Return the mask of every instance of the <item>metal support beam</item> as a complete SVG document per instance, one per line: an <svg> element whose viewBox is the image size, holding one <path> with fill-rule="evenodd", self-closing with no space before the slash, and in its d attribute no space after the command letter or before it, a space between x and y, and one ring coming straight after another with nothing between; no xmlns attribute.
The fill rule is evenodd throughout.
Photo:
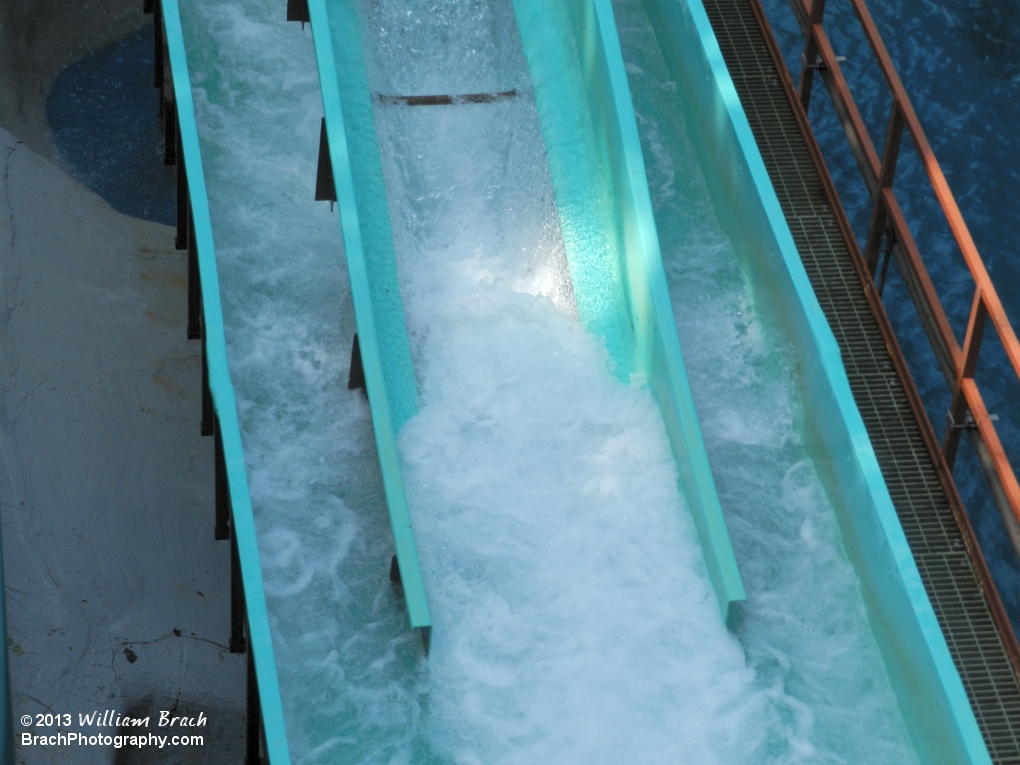
<svg viewBox="0 0 1020 765"><path fill-rule="evenodd" d="M154 0L153 6L154 24L154 87L158 88L162 88L164 83L165 43L164 29L162 7L160 0Z"/></svg>
<svg viewBox="0 0 1020 765"><path fill-rule="evenodd" d="M357 332L354 335L349 373L348 390L354 390L359 388L365 391L367 396L367 389L362 359L360 349L360 345Z"/></svg>
<svg viewBox="0 0 1020 765"><path fill-rule="evenodd" d="M229 643L230 653L243 653L247 652L246 612L243 582L236 539L231 529L230 538L231 560L231 631Z"/></svg>
<svg viewBox="0 0 1020 765"><path fill-rule="evenodd" d="M968 428L968 434L980 465L990 488L995 502L1016 555L1020 558L1020 522L1013 512L1011 502L1004 486L997 473L995 460L980 434L976 428Z"/></svg>
<svg viewBox="0 0 1020 765"><path fill-rule="evenodd" d="M895 176L904 123L902 112L895 100L891 108L890 118L884 147L878 187L873 195L873 210L864 256L865 261L872 276L876 276L881 243L887 227L887 211L885 205L885 192L891 189Z"/></svg>
<svg viewBox="0 0 1020 765"><path fill-rule="evenodd" d="M287 10L286 21L297 21L302 23L302 29L304 24L310 22L310 17L307 0L288 0L287 5Z"/></svg>
<svg viewBox="0 0 1020 765"><path fill-rule="evenodd" d="M891 228L886 227L884 235L885 241L885 245L882 249L881 262L877 287L877 292L880 298L883 294L887 278L889 266L892 259L892 251L896 244L895 234Z"/></svg>
<svg viewBox="0 0 1020 765"><path fill-rule="evenodd" d="M261 754L261 747L263 732L260 697L257 676L255 672L253 651L248 651L247 662L247 676L246 741L246 748L245 765L260 765L263 761Z"/></svg>
<svg viewBox="0 0 1020 765"><path fill-rule="evenodd" d="M166 78L161 98L161 114L164 125L164 164L168 166L176 165L178 152L176 107L175 106L175 97L171 78Z"/></svg>
<svg viewBox="0 0 1020 765"><path fill-rule="evenodd" d="M949 411L947 417L947 425L942 446L943 454L951 470L954 465L961 431L965 426L965 418L969 411L963 389L965 380L972 379L975 373L979 353L987 317L987 312L979 287L975 292L963 350L964 362L960 369L955 385Z"/></svg>
<svg viewBox="0 0 1020 765"><path fill-rule="evenodd" d="M374 101L386 105L425 106L442 106L472 104L487 104L516 99L518 95L516 88L512 90L488 93L413 95L401 95L373 93L372 97Z"/></svg>
<svg viewBox="0 0 1020 765"><path fill-rule="evenodd" d="M187 222L187 235L186 239L188 266L188 316L187 335L188 339L202 339L204 335L202 309L202 291L196 240L190 198L185 199L184 217ZM203 341L203 355L205 346Z"/></svg>
<svg viewBox="0 0 1020 765"><path fill-rule="evenodd" d="M231 501L222 440L218 414L213 419L214 424L215 496L215 540L226 540L231 538Z"/></svg>
<svg viewBox="0 0 1020 765"><path fill-rule="evenodd" d="M175 246L177 250L189 249L188 275L189 281L189 328L188 335L189 339L198 339L192 336L190 317L191 311L190 303L191 299L190 295L192 275L191 253L189 247L189 241L194 239L190 232L189 192L184 157L181 145L180 132L175 109L174 118L175 126L176 204L176 227ZM195 331L197 337L197 325Z"/></svg>
<svg viewBox="0 0 1020 765"><path fill-rule="evenodd" d="M812 88L813 76L815 69L819 68L816 62L819 55L818 46L814 35L807 35L804 50L802 54L802 68L798 86L798 97L805 112L809 111L809 106ZM811 27L821 26L824 14L825 0L814 0L811 5L809 20Z"/></svg>
<svg viewBox="0 0 1020 765"><path fill-rule="evenodd" d="M330 201L332 205L337 199L324 116L321 121L317 171L315 189L315 201Z"/></svg>
<svg viewBox="0 0 1020 765"><path fill-rule="evenodd" d="M204 317L200 320L201 332L202 394L202 415L200 432L202 436L211 436L214 432L214 409L209 382L209 374L207 352L207 343ZM204 309L201 312L204 316Z"/></svg>

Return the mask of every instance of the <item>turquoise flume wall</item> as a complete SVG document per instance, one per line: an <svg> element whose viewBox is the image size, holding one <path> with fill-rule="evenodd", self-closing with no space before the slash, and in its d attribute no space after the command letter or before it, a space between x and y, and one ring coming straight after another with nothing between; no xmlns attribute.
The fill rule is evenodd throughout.
<svg viewBox="0 0 1020 765"><path fill-rule="evenodd" d="M732 242L753 291L756 309L796 350L800 362L797 375L805 410L805 439L831 502L836 509L844 544L860 578L870 621L905 721L922 763L991 763L962 684L918 572L847 380L839 348L812 290L701 0L642 0L685 110L682 117L701 161L719 223Z"/></svg>
<svg viewBox="0 0 1020 765"><path fill-rule="evenodd" d="M396 444L398 430L417 412L417 392L401 296L386 193L357 14L352 0L310 0L309 7L333 172L357 329L374 431L406 605L412 628L420 629L427 649L430 641L432 624L417 554Z"/></svg>
<svg viewBox="0 0 1020 765"><path fill-rule="evenodd" d="M604 338L621 378L643 377L659 405L680 476L680 484L696 524L708 572L724 620L729 621L745 593L713 479L685 369L656 232L638 133L610 0L514 0L515 11L532 80L580 318L593 333Z"/></svg>

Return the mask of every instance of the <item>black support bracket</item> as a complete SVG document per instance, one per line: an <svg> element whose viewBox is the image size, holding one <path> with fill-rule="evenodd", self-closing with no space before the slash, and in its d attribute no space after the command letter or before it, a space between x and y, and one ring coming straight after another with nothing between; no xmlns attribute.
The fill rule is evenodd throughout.
<svg viewBox="0 0 1020 765"><path fill-rule="evenodd" d="M310 23L310 15L307 0L288 0L287 5L287 12L286 21L297 21L303 23Z"/></svg>
<svg viewBox="0 0 1020 765"><path fill-rule="evenodd" d="M164 50L164 41L163 20L161 3L154 0L152 3L152 10L154 17L154 87L162 89L164 80L164 65L165 61Z"/></svg>
<svg viewBox="0 0 1020 765"><path fill-rule="evenodd" d="M215 501L215 540L226 540L231 538L231 522L232 506L225 461L225 456L218 416L214 416Z"/></svg>
<svg viewBox="0 0 1020 765"><path fill-rule="evenodd" d="M200 430L202 436L214 436L214 409L209 382L206 335L203 316L201 322L201 358L202 380L202 414Z"/></svg>
<svg viewBox="0 0 1020 765"><path fill-rule="evenodd" d="M229 649L231 653L245 653L248 649L247 633L246 604L236 537L232 532L230 535L231 555L231 631L229 643Z"/></svg>
<svg viewBox="0 0 1020 765"><path fill-rule="evenodd" d="M192 238L189 231L190 211L190 197L180 134L179 126L175 117L176 128L175 133L176 194L176 225L175 248L180 250L189 249L189 243ZM191 267L189 262L189 290L191 277ZM192 337L189 329L189 339L197 339Z"/></svg>
<svg viewBox="0 0 1020 765"><path fill-rule="evenodd" d="M396 555L393 555L392 557L389 575L390 582L396 592L402 595L403 591L402 579L400 572L399 563Z"/></svg>
<svg viewBox="0 0 1020 765"><path fill-rule="evenodd" d="M360 349L360 345L357 333L355 333L353 343L349 375L348 390L361 389L367 393L367 389Z"/></svg>
<svg viewBox="0 0 1020 765"><path fill-rule="evenodd" d="M262 721L260 697L257 674L255 668L253 651L248 651L247 662L247 682L246 737L246 752L244 765L262 765L265 761L263 757L264 745L264 728Z"/></svg>
<svg viewBox="0 0 1020 765"><path fill-rule="evenodd" d="M315 188L315 201L330 201L331 205L337 201L333 173L324 117L322 118L320 132L320 140L316 181Z"/></svg>

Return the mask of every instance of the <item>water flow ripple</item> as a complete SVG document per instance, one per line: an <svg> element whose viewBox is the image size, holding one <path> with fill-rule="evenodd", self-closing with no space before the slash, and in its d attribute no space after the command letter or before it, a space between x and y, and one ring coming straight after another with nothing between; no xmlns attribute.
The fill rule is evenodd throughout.
<svg viewBox="0 0 1020 765"><path fill-rule="evenodd" d="M431 658L424 660L386 577L392 548L365 398L345 388L353 319L336 216L312 200L321 107L310 38L297 24L286 25L277 0L182 0L212 207L228 337L288 726L295 763L816 763L864 761L838 739L833 722L849 708L880 742L894 725L859 627L859 598L811 466L799 450L786 377L753 313L724 241L709 226L693 245L707 272L683 275L706 288L694 334L719 324L724 334L700 340L701 386L721 402L705 412L716 460L737 465L719 485L730 508L734 534L753 566L756 600L738 641L720 624L658 413L646 389L622 384L612 375L605 347L577 323L540 132L510 2L371 2L361 10L373 89L382 93L419 94L519 91L521 98L497 103L431 107L375 104L421 406L399 438L413 519L436 628ZM711 217L702 191L664 173L652 183L678 193L681 215ZM829 661L858 676L850 699L812 674ZM722 365L728 385L748 384L753 395L731 399L705 382ZM908 762L891 743L888 758L879 744L867 762ZM770 558L764 549L811 553L805 558ZM818 572L839 572L821 594ZM765 496L771 517L752 517Z"/></svg>
<svg viewBox="0 0 1020 765"><path fill-rule="evenodd" d="M804 415L795 387L793 351L763 325L732 246L717 225L699 159L682 123L682 109L640 0L614 0L673 303L694 394L726 517L748 592L746 618L737 633L760 685L784 690L770 701L770 715L775 722L770 747L782 762L917 762L867 620L858 579L843 548L834 510L800 441L799 421ZM808 755L793 738L784 743L781 733L795 721L808 735L815 751Z"/></svg>

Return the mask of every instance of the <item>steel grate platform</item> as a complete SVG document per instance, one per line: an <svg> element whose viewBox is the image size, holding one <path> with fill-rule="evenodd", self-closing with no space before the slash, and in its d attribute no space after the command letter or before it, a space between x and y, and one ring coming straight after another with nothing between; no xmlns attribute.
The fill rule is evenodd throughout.
<svg viewBox="0 0 1020 765"><path fill-rule="evenodd" d="M1002 765L1020 765L1020 686L971 560L958 525L906 393L856 271L851 254L784 89L761 28L749 0L703 0L706 9L808 275L840 347L852 391L870 437L891 496L929 596L964 685L993 762Z"/></svg>

